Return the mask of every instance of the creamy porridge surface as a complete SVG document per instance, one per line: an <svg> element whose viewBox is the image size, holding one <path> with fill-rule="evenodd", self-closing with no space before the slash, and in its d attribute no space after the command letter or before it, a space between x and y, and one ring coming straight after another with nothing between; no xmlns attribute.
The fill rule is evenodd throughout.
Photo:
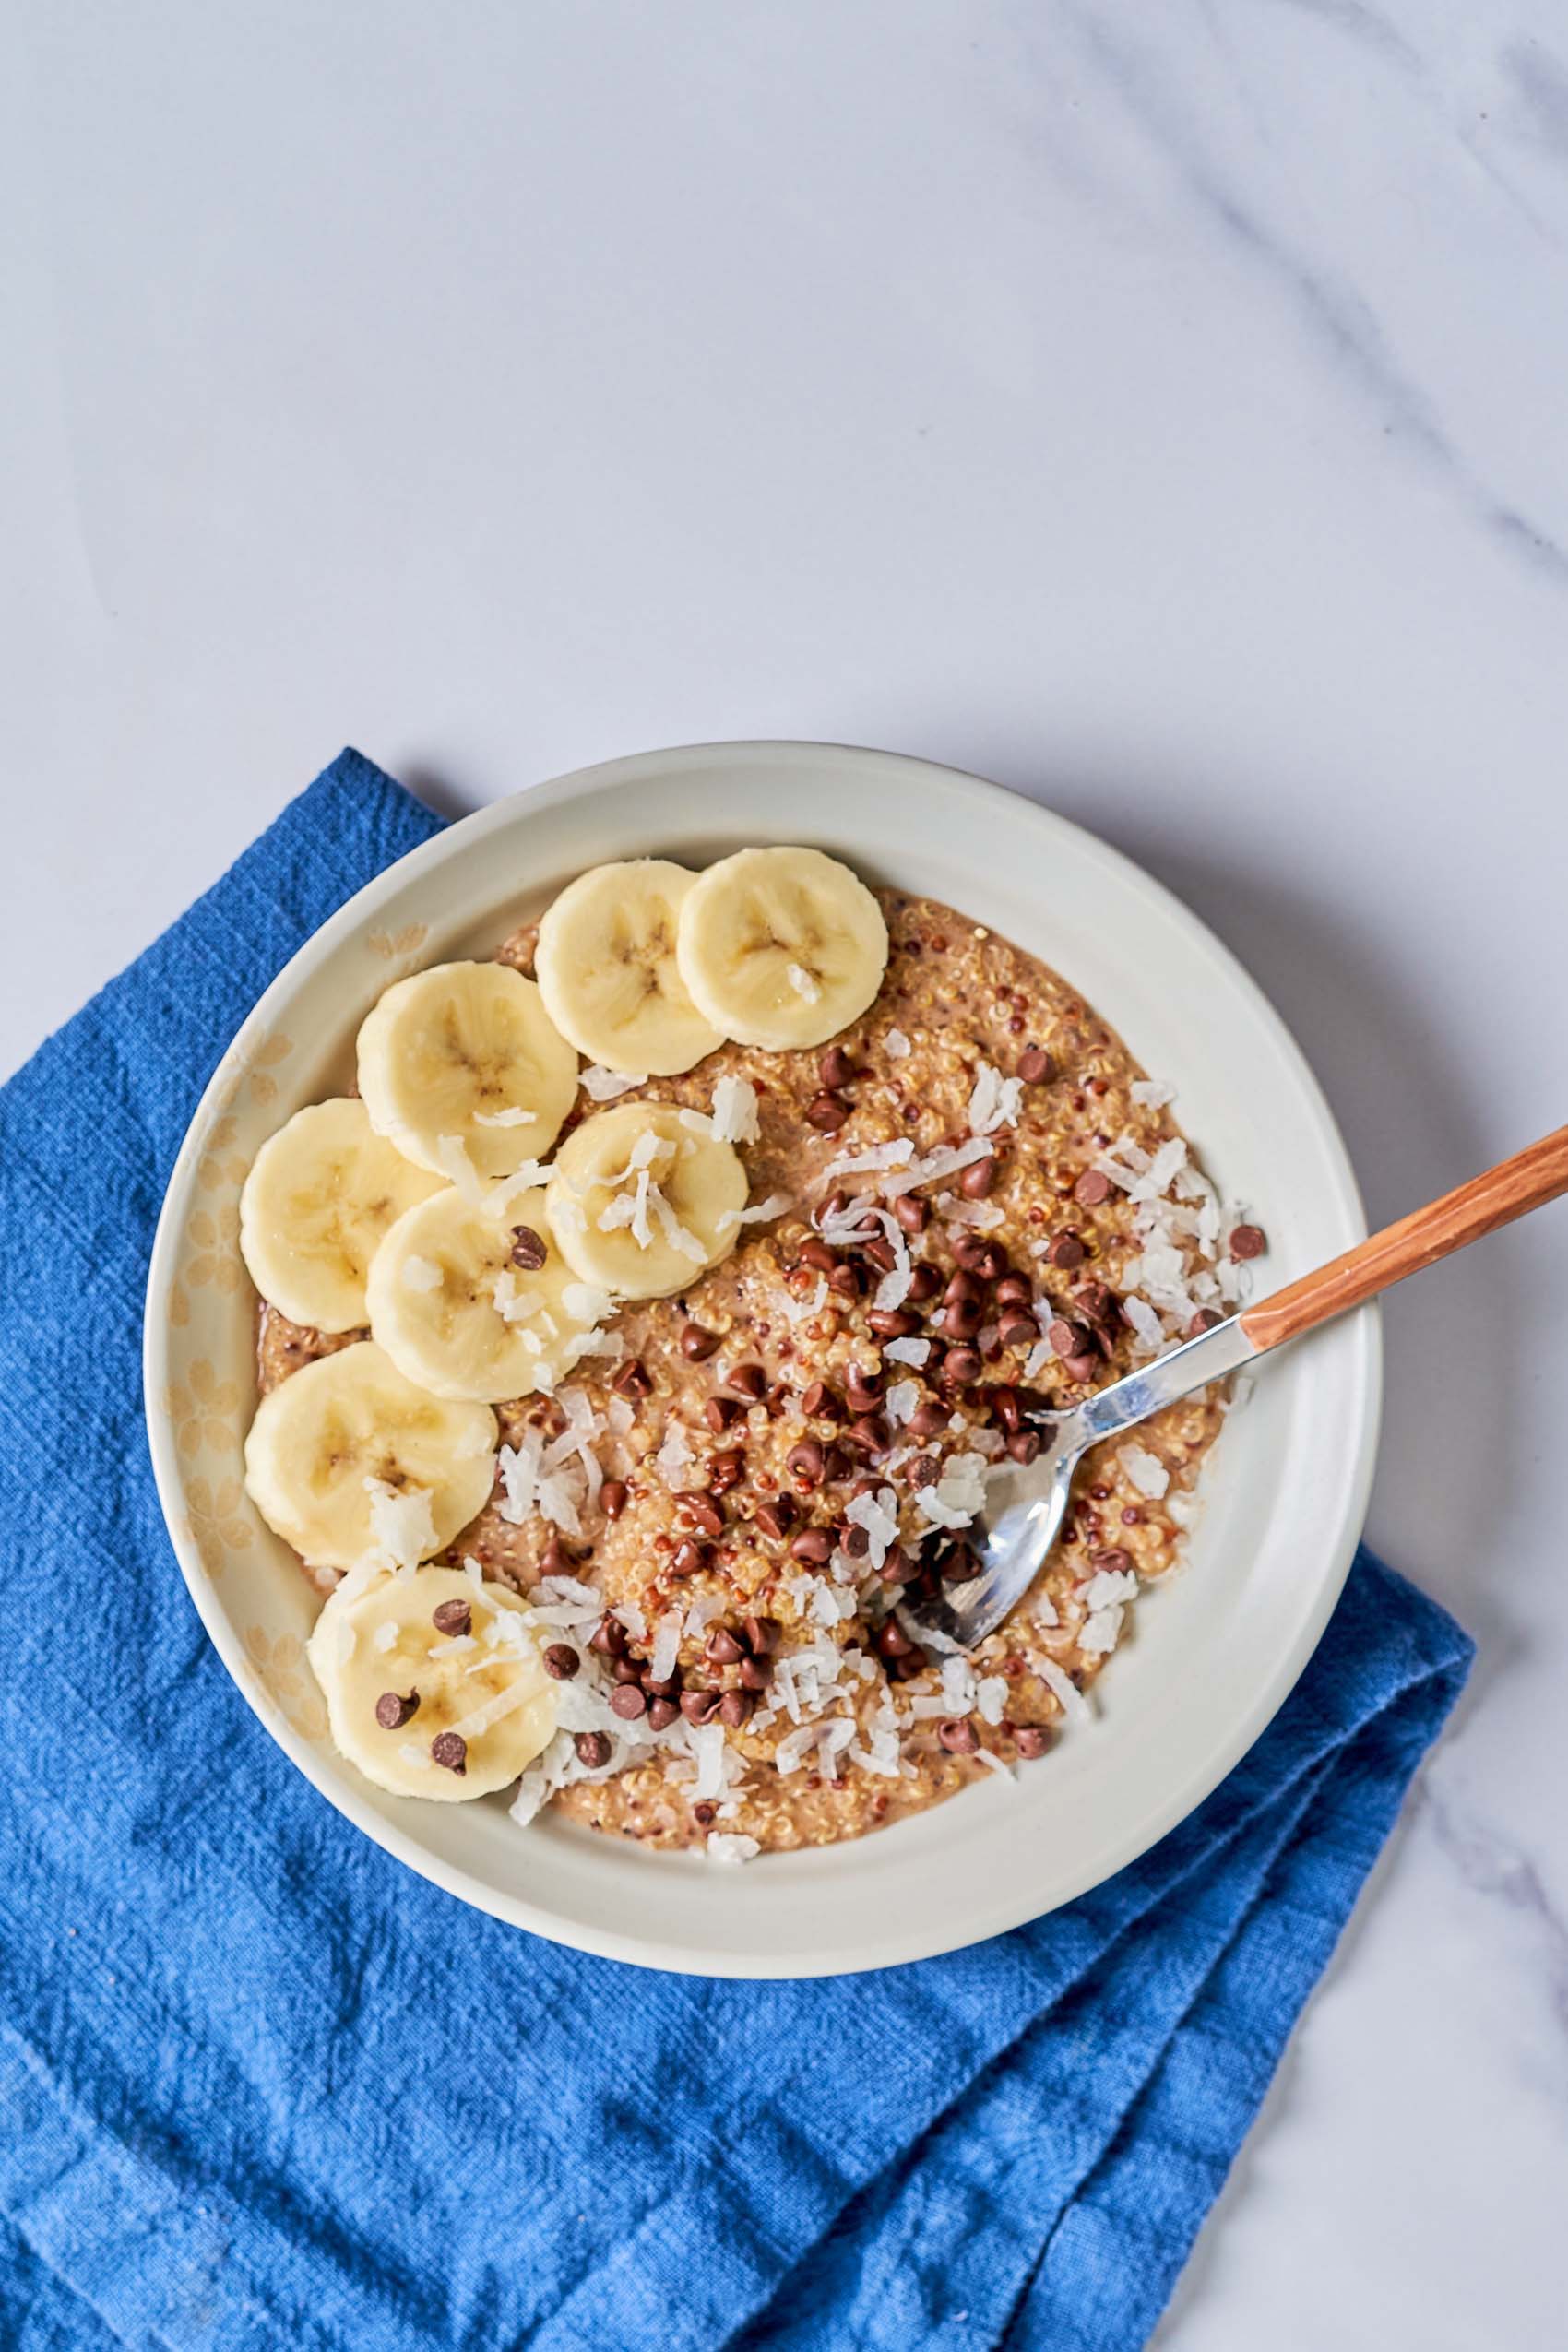
<svg viewBox="0 0 1568 2352"><path fill-rule="evenodd" d="M479 1562L486 1579L556 1601L546 1663L569 1680L592 1663L641 1694L635 1749L600 1731L577 1735L579 1778L546 1801L592 1827L672 1847L734 1837L781 1849L846 1839L947 1797L988 1770L1034 1760L1127 1630L1137 1580L1162 1577L1176 1560L1199 1470L1225 1409L1212 1393L1184 1402L1082 1465L1063 1539L1034 1590L969 1659L942 1658L910 1640L895 1611L900 1590L933 1589L960 1535L933 1527L919 1499L973 1456L1029 1458L1031 1408L1075 1402L1183 1334L1168 1294L1228 1302L1236 1282L1214 1194L1183 1155L1165 1100L1090 1006L1042 963L934 901L883 892L890 959L875 1003L824 1052L778 1052L725 1043L683 1076L649 1080L621 1097L707 1109L724 1075L755 1088L761 1135L745 1151L753 1201L787 1194L788 1211L742 1230L737 1250L679 1296L622 1307L619 1357L586 1360L571 1373L569 1408L591 1431L596 1474L553 1526L536 1511L509 1518L506 1479L440 1560ZM817 1229L836 1197L876 1199L876 1171L836 1167L902 1138L922 1155L983 1126L1001 1100L992 1156L889 1205L916 1268L911 1296L891 1311L873 1303L897 1253L885 1235L837 1247ZM262 1304L258 1348L263 1392L363 1333L320 1334ZM538 1395L497 1408L505 1451L566 1430L568 1399ZM695 1774L684 1748L672 1762L659 1730L720 1728ZM1164 1251L1165 1327L1140 1292L1155 1249ZM502 944L498 959L529 972L535 938L525 930ZM567 1130L596 1106L581 1094Z"/></svg>

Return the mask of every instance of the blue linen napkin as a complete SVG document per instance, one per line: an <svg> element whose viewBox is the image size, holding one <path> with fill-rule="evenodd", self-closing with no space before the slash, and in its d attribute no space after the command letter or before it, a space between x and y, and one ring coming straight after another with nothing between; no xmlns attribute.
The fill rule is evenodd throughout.
<svg viewBox="0 0 1568 2352"><path fill-rule="evenodd" d="M913 2352L917 2346L1125 2352L1146 2341L1401 1801L1466 1675L1471 1645L1442 1610L1362 1551L1324 1642L1282 1713L1220 1790L1148 1855L1070 1908L970 1951L867 1978L751 1986L641 1973L556 1949L470 1911L399 1867L328 1807L265 1736L207 1643L162 1530L141 1427L138 1334L148 1248L163 1184L197 1095L247 1008L295 946L361 884L438 829L438 820L357 754L347 752L160 942L76 1016L0 1094L0 1516L6 1578L0 1699L0 2335L21 2352L208 2352L630 2351Z"/></svg>

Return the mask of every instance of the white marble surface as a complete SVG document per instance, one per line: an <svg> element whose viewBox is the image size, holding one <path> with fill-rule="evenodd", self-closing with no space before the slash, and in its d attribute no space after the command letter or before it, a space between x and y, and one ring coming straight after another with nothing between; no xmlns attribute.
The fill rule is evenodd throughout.
<svg viewBox="0 0 1568 2352"><path fill-rule="evenodd" d="M1186 894L1250 963L1316 1061L1381 1218L1564 1119L1568 944L1568 18L1545 0L1046 0L762 6L275 0L266 9L7 0L0 144L6 846L0 1060L9 1065L176 911L346 738L457 807L603 754L686 739L778 733L888 743L992 773L1097 827ZM1457 2352L1562 2341L1568 2091L1567 1584L1560 1503L1568 1409L1568 1206L1396 1298L1374 1539L1465 1618L1482 1645L1470 1696L1297 2040L1158 2339L1165 2352Z"/></svg>

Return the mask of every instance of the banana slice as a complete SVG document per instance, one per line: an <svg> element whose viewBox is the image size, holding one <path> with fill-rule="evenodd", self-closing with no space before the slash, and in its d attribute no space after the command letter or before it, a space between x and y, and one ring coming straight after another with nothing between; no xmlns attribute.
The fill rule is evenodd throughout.
<svg viewBox="0 0 1568 2352"><path fill-rule="evenodd" d="M327 1703L329 1727L337 1748L373 1783L394 1793L449 1801L476 1798L508 1786L548 1743L555 1726L555 1690L543 1669L527 1606L503 1586L476 1583L461 1571L425 1567L408 1576L346 1579L325 1603L308 1644L309 1659Z"/></svg>
<svg viewBox="0 0 1568 2352"><path fill-rule="evenodd" d="M486 1405L444 1401L413 1385L374 1341L361 1341L303 1367L261 1400L245 1443L245 1487L264 1520L309 1563L348 1569L368 1557L407 1566L445 1548L487 1503L493 1482L497 1422Z"/></svg>
<svg viewBox="0 0 1568 2352"><path fill-rule="evenodd" d="M746 849L706 870L691 889L682 909L677 944L678 969L699 1013L736 1042L778 1051L816 1046L839 1032L868 1007L877 993L889 952L885 924L876 900L849 869L814 849Z"/></svg>
<svg viewBox="0 0 1568 2352"><path fill-rule="evenodd" d="M505 1218L473 1206L449 1186L399 1218L377 1253L371 1271L368 1313L373 1337L407 1378L435 1396L498 1402L548 1389L586 1351L580 1344L612 1307L607 1292L578 1278L552 1243L543 1190L512 1194Z"/></svg>
<svg viewBox="0 0 1568 2352"><path fill-rule="evenodd" d="M372 1127L362 1100L339 1098L301 1110L261 1146L241 1193L239 1242L244 1262L257 1290L292 1322L338 1333L365 1323L365 1278L372 1259L389 1228L406 1210L439 1189L441 1180L409 1161Z"/></svg>
<svg viewBox="0 0 1568 2352"><path fill-rule="evenodd" d="M674 950L681 908L697 877L669 861L648 859L601 865L580 876L555 899L540 922L534 968L548 1014L556 1026L588 1060L616 1072L671 1075L686 1071L722 1043L722 1037L695 1009L680 975Z"/></svg>
<svg viewBox="0 0 1568 2352"><path fill-rule="evenodd" d="M702 1114L638 1101L612 1108L585 1121L560 1148L545 1197L552 1230L562 1254L583 1280L633 1300L670 1295L688 1285L734 1248L749 1186L743 1163L730 1144L715 1140Z"/></svg>
<svg viewBox="0 0 1568 2352"><path fill-rule="evenodd" d="M372 1124L409 1159L457 1183L477 1198L481 1180L508 1177L547 1151L576 1096L578 1057L551 1021L536 984L506 965L460 962L432 968L389 986L361 1027L358 1041L358 1082Z"/></svg>

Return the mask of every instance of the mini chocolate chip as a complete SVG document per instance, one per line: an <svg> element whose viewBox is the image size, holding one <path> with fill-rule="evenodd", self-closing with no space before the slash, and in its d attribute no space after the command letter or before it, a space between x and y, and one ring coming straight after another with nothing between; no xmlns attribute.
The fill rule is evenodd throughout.
<svg viewBox="0 0 1568 2352"><path fill-rule="evenodd" d="M929 1217L929 1206L925 1201L909 1193L897 1195L893 1204L893 1212L897 1221L905 1231L911 1235L918 1235L925 1229Z"/></svg>
<svg viewBox="0 0 1568 2352"><path fill-rule="evenodd" d="M640 1685L649 1699L678 1697L682 1686L682 1680L679 1670L668 1678L656 1677L649 1667L639 1675Z"/></svg>
<svg viewBox="0 0 1568 2352"><path fill-rule="evenodd" d="M1050 1322L1047 1336L1052 1348L1058 1356L1065 1360L1084 1352L1089 1345L1090 1336L1085 1325L1058 1317Z"/></svg>
<svg viewBox="0 0 1568 2352"><path fill-rule="evenodd" d="M731 1629L721 1624L711 1629L705 1649L705 1656L709 1663L717 1665L736 1664L746 1653L744 1645Z"/></svg>
<svg viewBox="0 0 1568 2352"><path fill-rule="evenodd" d="M431 1745L431 1755L434 1764L460 1777L466 1774L468 1743L460 1734L448 1730L436 1735Z"/></svg>
<svg viewBox="0 0 1568 2352"><path fill-rule="evenodd" d="M682 1503L685 1513L700 1532L715 1540L722 1535L725 1525L724 1514L717 1502L708 1494L688 1492L682 1497Z"/></svg>
<svg viewBox="0 0 1568 2352"><path fill-rule="evenodd" d="M969 1581L980 1573L980 1563L973 1550L968 1545L955 1544L942 1556L940 1562L940 1576L944 1583L960 1583Z"/></svg>
<svg viewBox="0 0 1568 2352"><path fill-rule="evenodd" d="M1243 1223L1234 1228L1229 1236L1229 1249L1232 1259L1242 1261L1253 1259L1265 1253L1267 1248L1266 1235L1261 1227L1249 1223Z"/></svg>
<svg viewBox="0 0 1568 2352"><path fill-rule="evenodd" d="M969 1268L987 1283L997 1281L1009 1269L1006 1253L995 1241L980 1241L967 1261Z"/></svg>
<svg viewBox="0 0 1568 2352"><path fill-rule="evenodd" d="M911 1655L917 1646L894 1617L888 1617L873 1635L874 1645L880 1655L885 1658L900 1658Z"/></svg>
<svg viewBox="0 0 1568 2352"><path fill-rule="evenodd" d="M1039 1337L1038 1327L1032 1317L1015 1313L1004 1316L999 1326L999 1340L1004 1348L1030 1351Z"/></svg>
<svg viewBox="0 0 1568 2352"><path fill-rule="evenodd" d="M609 1703L612 1710L619 1718L628 1721L639 1719L647 1711L647 1700L642 1689L635 1682L619 1684L611 1693Z"/></svg>
<svg viewBox="0 0 1568 2352"><path fill-rule="evenodd" d="M910 1418L907 1425L911 1434L921 1438L930 1437L945 1430L951 1418L950 1412L941 1405L932 1401L921 1405Z"/></svg>
<svg viewBox="0 0 1568 2352"><path fill-rule="evenodd" d="M651 1384L646 1369L639 1359L632 1358L620 1364L611 1377L610 1385L612 1391L625 1398L643 1398L650 1393Z"/></svg>
<svg viewBox="0 0 1568 2352"><path fill-rule="evenodd" d="M617 1683L641 1682L645 1669L643 1664L629 1656L622 1656L612 1662L612 1679Z"/></svg>
<svg viewBox="0 0 1568 2352"><path fill-rule="evenodd" d="M1031 1044L1026 1048L1019 1057L1016 1066L1016 1075L1028 1084L1037 1084L1048 1082L1055 1073L1052 1058L1043 1048Z"/></svg>
<svg viewBox="0 0 1568 2352"><path fill-rule="evenodd" d="M796 1506L791 1497L781 1494L760 1503L754 1514L754 1524L772 1541L782 1541L796 1514Z"/></svg>
<svg viewBox="0 0 1568 2352"><path fill-rule="evenodd" d="M1048 1733L1040 1727L1025 1726L1017 1728L1014 1736L1016 1750L1020 1759L1032 1760L1044 1754L1050 1743Z"/></svg>
<svg viewBox="0 0 1568 2352"><path fill-rule="evenodd" d="M435 1630L446 1637L457 1637L469 1634L471 1631L472 1616L470 1604L466 1598L455 1598L439 1604L434 1611L432 1621Z"/></svg>
<svg viewBox="0 0 1568 2352"><path fill-rule="evenodd" d="M957 1384L968 1384L979 1378L982 1369L982 1359L978 1349L966 1346L950 1348L942 1364L944 1381Z"/></svg>
<svg viewBox="0 0 1568 2352"><path fill-rule="evenodd" d="M962 1229L951 1237L951 1249L957 1265L972 1271L977 1260L984 1246L981 1237L972 1231Z"/></svg>
<svg viewBox="0 0 1568 2352"><path fill-rule="evenodd" d="M830 1559L833 1548L832 1538L825 1529L811 1527L803 1530L792 1539L790 1549L791 1557L808 1565L821 1566Z"/></svg>
<svg viewBox="0 0 1568 2352"><path fill-rule="evenodd" d="M943 1293L944 1303L949 1305L958 1301L983 1302L984 1286L978 1276L965 1269L958 1269L950 1278Z"/></svg>
<svg viewBox="0 0 1568 2352"><path fill-rule="evenodd" d="M742 1660L738 1669L742 1687L749 1692L759 1693L767 1687L772 1674L771 1660L748 1657Z"/></svg>
<svg viewBox="0 0 1568 2352"><path fill-rule="evenodd" d="M818 1224L842 1217L849 1206L849 1195L841 1187L829 1195L821 1203L814 1220Z"/></svg>
<svg viewBox="0 0 1568 2352"><path fill-rule="evenodd" d="M922 1263L912 1269L908 1297L912 1302L923 1303L934 1297L942 1287L940 1274L934 1266Z"/></svg>
<svg viewBox="0 0 1568 2352"><path fill-rule="evenodd" d="M738 1689L725 1692L719 1700L719 1716L725 1726L732 1728L741 1728L751 1714L754 1702L750 1693Z"/></svg>
<svg viewBox="0 0 1568 2352"><path fill-rule="evenodd" d="M709 1562L710 1551L708 1547L688 1538L678 1544L671 1562L671 1574L678 1578L685 1578L702 1572Z"/></svg>
<svg viewBox="0 0 1568 2352"><path fill-rule="evenodd" d="M778 1628L776 1621L770 1618L753 1614L743 1619L743 1630L747 1643L754 1656L760 1656L771 1649L777 1638Z"/></svg>
<svg viewBox="0 0 1568 2352"><path fill-rule="evenodd" d="M999 1307L1017 1305L1027 1309L1033 1307L1033 1287L1028 1276L1016 1272L1003 1276L996 1285L996 1298Z"/></svg>
<svg viewBox="0 0 1568 2352"><path fill-rule="evenodd" d="M680 1711L688 1721L700 1726L709 1721L717 1712L721 1695L717 1690L689 1690L683 1693L679 1702Z"/></svg>
<svg viewBox="0 0 1568 2352"><path fill-rule="evenodd" d="M892 1245L885 1237L878 1235L861 1244L861 1254L882 1274L892 1271L897 1262L897 1253Z"/></svg>
<svg viewBox="0 0 1568 2352"><path fill-rule="evenodd" d="M653 1698L648 1707L647 1718L650 1728L656 1731L661 1731L679 1719L679 1707L670 1696L658 1696Z"/></svg>
<svg viewBox="0 0 1568 2352"><path fill-rule="evenodd" d="M929 1454L918 1454L904 1474L907 1483L913 1487L934 1486L942 1474L941 1462L933 1462Z"/></svg>
<svg viewBox="0 0 1568 2352"><path fill-rule="evenodd" d="M600 1769L609 1763L612 1753L612 1742L609 1735L600 1731L586 1731L576 1734L574 1743L578 1759L589 1769Z"/></svg>
<svg viewBox="0 0 1568 2352"><path fill-rule="evenodd" d="M787 1467L792 1476L809 1488L822 1484L826 1468L825 1450L818 1441L808 1438L791 1448L786 1458Z"/></svg>
<svg viewBox="0 0 1568 2352"><path fill-rule="evenodd" d="M1060 1232L1051 1240L1047 1252L1049 1262L1060 1269L1070 1270L1083 1265L1087 1253L1085 1244L1076 1233L1069 1229Z"/></svg>
<svg viewBox="0 0 1568 2352"><path fill-rule="evenodd" d="M764 1396L767 1384L762 1366L749 1362L735 1366L724 1375L724 1384L732 1394L752 1403L760 1402Z"/></svg>
<svg viewBox="0 0 1568 2352"><path fill-rule="evenodd" d="M1085 1384L1094 1380L1099 1369L1099 1359L1095 1353L1081 1353L1064 1359L1063 1369L1070 1379L1080 1384Z"/></svg>
<svg viewBox="0 0 1568 2352"><path fill-rule="evenodd" d="M1115 1547L1094 1552L1091 1556L1091 1563L1096 1570L1110 1574L1131 1572L1134 1565L1132 1555L1123 1548Z"/></svg>
<svg viewBox="0 0 1568 2352"><path fill-rule="evenodd" d="M540 1571L543 1575L557 1576L568 1574L575 1563L575 1556L557 1533L552 1532L540 1557Z"/></svg>
<svg viewBox="0 0 1568 2352"><path fill-rule="evenodd" d="M940 1320L940 1328L946 1336L957 1340L971 1339L980 1328L984 1319L983 1306L976 1300L959 1298L945 1307Z"/></svg>
<svg viewBox="0 0 1568 2352"><path fill-rule="evenodd" d="M625 1482L618 1479L607 1479L601 1486L600 1498L600 1507L606 1519L612 1522L618 1520L624 1509L628 1497L628 1490Z"/></svg>
<svg viewBox="0 0 1568 2352"><path fill-rule="evenodd" d="M849 1107L839 1096L830 1093L823 1093L813 1099L805 1107L804 1117L808 1123L824 1134L837 1134L846 1123L850 1114Z"/></svg>
<svg viewBox="0 0 1568 2352"><path fill-rule="evenodd" d="M819 1062L818 1072L823 1087L831 1091L839 1090L861 1074L843 1047L836 1045L829 1048Z"/></svg>
<svg viewBox="0 0 1568 2352"><path fill-rule="evenodd" d="M576 1678L580 1669L580 1657L576 1650L565 1644L558 1643L547 1645L541 1655L545 1669L552 1679L566 1681Z"/></svg>
<svg viewBox="0 0 1568 2352"><path fill-rule="evenodd" d="M850 1524L845 1527L840 1538L841 1548L850 1559L863 1559L870 1553L871 1542L869 1531L857 1524Z"/></svg>
<svg viewBox="0 0 1568 2352"><path fill-rule="evenodd" d="M1194 1338L1218 1326L1223 1319L1217 1310L1206 1307L1196 1311L1188 1324L1187 1336Z"/></svg>
<svg viewBox="0 0 1568 2352"><path fill-rule="evenodd" d="M688 1360L695 1362L707 1360L716 1352L720 1344L719 1336L696 1324L688 1322L682 1331L679 1343L682 1354Z"/></svg>
<svg viewBox="0 0 1568 2352"><path fill-rule="evenodd" d="M996 1175L996 1160L993 1153L965 1167L959 1178L958 1190L964 1197L973 1200L982 1199L990 1194Z"/></svg>
<svg viewBox="0 0 1568 2352"><path fill-rule="evenodd" d="M986 1391L986 1400L993 1416L1004 1431L1010 1433L1020 1426L1021 1405L1017 1391L1011 1384L999 1384Z"/></svg>
<svg viewBox="0 0 1568 2352"><path fill-rule="evenodd" d="M802 1393L800 1400L801 1410L805 1419L823 1418L837 1420L841 1418L842 1409L839 1401L822 1380L817 1379L811 1382Z"/></svg>
<svg viewBox="0 0 1568 2352"><path fill-rule="evenodd" d="M837 1264L827 1278L829 1289L844 1297L859 1297L861 1286L859 1272L852 1263L844 1261Z"/></svg>
<svg viewBox="0 0 1568 2352"><path fill-rule="evenodd" d="M509 1254L512 1265L523 1271L538 1271L545 1265L548 1255L547 1243L536 1229L527 1225L520 1225L512 1229L513 1239Z"/></svg>
<svg viewBox="0 0 1568 2352"><path fill-rule="evenodd" d="M801 1262L824 1274L832 1274L838 1263L837 1256L828 1244L818 1237L813 1235L800 1244L798 1255Z"/></svg>
<svg viewBox="0 0 1568 2352"><path fill-rule="evenodd" d="M400 1695L393 1692L383 1693L377 1699L374 1710L375 1721L385 1729L397 1730L406 1724L418 1711L421 1702L418 1691L410 1691L407 1695Z"/></svg>
<svg viewBox="0 0 1568 2352"><path fill-rule="evenodd" d="M740 1410L739 1406L735 1399L715 1396L708 1398L704 1406L704 1419L714 1434L722 1434Z"/></svg>
<svg viewBox="0 0 1568 2352"><path fill-rule="evenodd" d="M938 1739L942 1747L949 1752L962 1754L973 1753L980 1745L979 1737L972 1723L966 1718L949 1718L941 1722L938 1728Z"/></svg>
<svg viewBox="0 0 1568 2352"><path fill-rule="evenodd" d="M869 1329L880 1338L895 1338L913 1336L919 1330L919 1317L903 1309L883 1310L873 1309L866 1317Z"/></svg>
<svg viewBox="0 0 1568 2352"><path fill-rule="evenodd" d="M720 1496L731 1491L743 1475L745 1457L742 1450L734 1447L711 1455L708 1467L708 1484L710 1494Z"/></svg>
<svg viewBox="0 0 1568 2352"><path fill-rule="evenodd" d="M1111 1188L1111 1180L1105 1172L1097 1169L1090 1169L1080 1174L1074 1186L1074 1197L1084 1206L1094 1206L1102 1204L1109 1198Z"/></svg>
<svg viewBox="0 0 1568 2352"><path fill-rule="evenodd" d="M627 1639L626 1630L620 1620L607 1613L600 1621L589 1639L589 1647L600 1656L617 1657L624 1652Z"/></svg>
<svg viewBox="0 0 1568 2352"><path fill-rule="evenodd" d="M1031 1429L1019 1429L1008 1436L1006 1449L1011 1459L1021 1466L1028 1467L1038 1458L1041 1449L1042 1440L1039 1431Z"/></svg>

